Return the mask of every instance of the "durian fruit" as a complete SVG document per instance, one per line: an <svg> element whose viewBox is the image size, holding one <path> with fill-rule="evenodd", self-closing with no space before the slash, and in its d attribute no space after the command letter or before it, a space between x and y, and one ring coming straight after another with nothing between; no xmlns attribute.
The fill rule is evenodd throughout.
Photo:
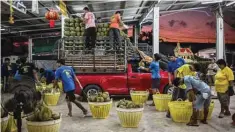
<svg viewBox="0 0 235 132"><path fill-rule="evenodd" d="M52 112L51 109L50 109L47 107L43 107L41 111L40 112L38 117L40 121L46 121L50 120L52 116Z"/></svg>
<svg viewBox="0 0 235 132"><path fill-rule="evenodd" d="M56 114L52 114L52 118L55 120L60 119L60 115Z"/></svg>
<svg viewBox="0 0 235 132"><path fill-rule="evenodd" d="M117 104L117 107L120 108L128 109L139 108L143 108L143 104L138 104L138 105L131 101L130 101L123 99L124 100L120 100Z"/></svg>

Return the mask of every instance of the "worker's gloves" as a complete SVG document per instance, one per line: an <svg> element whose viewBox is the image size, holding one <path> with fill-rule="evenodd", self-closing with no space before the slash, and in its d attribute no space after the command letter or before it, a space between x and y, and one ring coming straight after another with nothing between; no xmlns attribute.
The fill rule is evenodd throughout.
<svg viewBox="0 0 235 132"><path fill-rule="evenodd" d="M140 66L139 69L144 70L142 69L146 69L142 66Z"/></svg>
<svg viewBox="0 0 235 132"><path fill-rule="evenodd" d="M191 90L187 92L187 97L190 102L192 102L196 100L196 98L195 94L193 90Z"/></svg>

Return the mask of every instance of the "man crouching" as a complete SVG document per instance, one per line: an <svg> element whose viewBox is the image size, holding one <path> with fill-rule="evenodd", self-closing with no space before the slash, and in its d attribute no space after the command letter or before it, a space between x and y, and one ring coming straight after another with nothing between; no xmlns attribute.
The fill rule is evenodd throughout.
<svg viewBox="0 0 235 132"><path fill-rule="evenodd" d="M189 126L199 126L197 121L199 113L199 110L203 108L204 106L204 119L200 121L204 124L207 124L207 117L208 115L211 98L210 99L211 94L210 87L204 82L197 77L190 76L186 76L182 78L177 78L173 80L173 84L177 87L182 84L184 84L186 85L186 89L187 97L190 102L192 102L193 109L193 113L192 115L189 123L186 124Z"/></svg>

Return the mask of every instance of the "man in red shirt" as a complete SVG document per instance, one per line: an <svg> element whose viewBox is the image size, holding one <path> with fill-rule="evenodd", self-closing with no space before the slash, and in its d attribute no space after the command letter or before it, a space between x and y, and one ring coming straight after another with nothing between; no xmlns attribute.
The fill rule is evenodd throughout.
<svg viewBox="0 0 235 132"><path fill-rule="evenodd" d="M118 11L111 17L110 22L110 28L109 32L110 42L111 50L113 50L114 46L113 44L115 40L117 43L118 47L114 47L117 48L121 49L121 45L120 30L120 25L123 25L123 23L121 19L120 12L121 11Z"/></svg>
<svg viewBox="0 0 235 132"><path fill-rule="evenodd" d="M96 36L96 30L95 19L95 15L91 12L90 12L88 7L86 7L82 10L84 10L84 13L83 20L85 24L85 48L89 50L92 50L92 48L95 48Z"/></svg>

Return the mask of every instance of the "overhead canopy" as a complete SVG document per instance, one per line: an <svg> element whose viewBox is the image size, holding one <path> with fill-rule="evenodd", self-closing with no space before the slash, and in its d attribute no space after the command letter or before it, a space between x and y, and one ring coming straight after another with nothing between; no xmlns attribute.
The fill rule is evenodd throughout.
<svg viewBox="0 0 235 132"><path fill-rule="evenodd" d="M204 9L206 8L215 9L218 3L212 2L190 1L181 1L177 0L169 1L158 0L158 1L141 0L125 1L109 0L107 1L91 1L87 2L83 1L65 1L69 15L75 17L77 13L82 13L84 7L88 7L94 13L97 18L101 16L102 22L108 22L111 16L117 11L121 11L121 15L124 22L128 24L136 24L144 22L151 20L151 9L155 6L160 6L160 14L165 14L180 11L191 10ZM27 36L40 37L43 35L55 37L53 36L60 36L61 24L60 20L56 21L56 25L55 28L49 28L48 20L45 19L45 14L48 10L52 8L58 10L56 6L58 6L58 1L43 1L39 0L39 14L34 13L33 14L31 10L32 6L32 1L22 1L27 8L27 13L25 14L18 10L14 10L14 14L15 22L14 24L9 24L8 20L10 11L9 10L9 4L1 0L1 26L2 30L1 30L3 37L20 36ZM223 7L224 13L228 12L235 12L234 5L226 6L230 1L224 2L226 1L220 3ZM232 14L230 13L230 17L233 17L235 13Z"/></svg>

